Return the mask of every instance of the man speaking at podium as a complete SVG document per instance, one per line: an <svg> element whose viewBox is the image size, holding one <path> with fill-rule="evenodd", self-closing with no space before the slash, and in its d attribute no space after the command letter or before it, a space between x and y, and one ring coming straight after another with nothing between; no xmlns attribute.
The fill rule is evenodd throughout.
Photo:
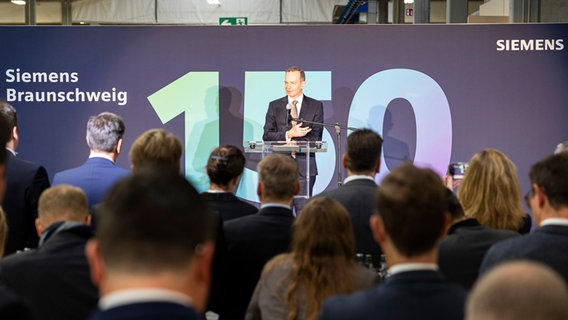
<svg viewBox="0 0 568 320"><path fill-rule="evenodd" d="M303 89L305 86L305 73L300 67L292 66L287 69L285 73L284 86L287 96L270 102L266 115L263 138L264 141L322 141L322 126L309 123L303 123L292 119L301 119L309 121L322 123L324 119L322 102L303 95ZM300 194L306 194L306 186L305 181L306 167L305 154L292 154L296 159L299 166L300 177L300 181L302 181ZM310 153L310 181L309 185L310 197L313 193L313 189L318 171L315 159L315 153ZM305 201L299 203L296 199L293 204L298 214Z"/></svg>

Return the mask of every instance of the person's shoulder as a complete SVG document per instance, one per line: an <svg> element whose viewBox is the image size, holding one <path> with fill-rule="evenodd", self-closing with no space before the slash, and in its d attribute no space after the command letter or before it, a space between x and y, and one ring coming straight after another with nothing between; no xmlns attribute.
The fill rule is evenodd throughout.
<svg viewBox="0 0 568 320"><path fill-rule="evenodd" d="M286 104L288 101L286 96L276 99L269 102L269 106L275 106L281 104Z"/></svg>
<svg viewBox="0 0 568 320"><path fill-rule="evenodd" d="M22 300L18 296L7 289L0 286L0 319L18 319L25 320L34 318L31 311L30 307Z"/></svg>
<svg viewBox="0 0 568 320"><path fill-rule="evenodd" d="M329 298L325 301L319 320L324 320L331 319L335 320L348 319L364 319L373 317L373 306L375 301L372 297L376 290L370 290L368 291L360 291L346 295L336 295Z"/></svg>

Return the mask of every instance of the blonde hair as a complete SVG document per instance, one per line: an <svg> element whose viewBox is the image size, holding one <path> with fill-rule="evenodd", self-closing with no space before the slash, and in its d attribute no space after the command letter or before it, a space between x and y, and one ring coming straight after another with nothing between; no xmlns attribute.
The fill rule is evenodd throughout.
<svg viewBox="0 0 568 320"><path fill-rule="evenodd" d="M38 204L38 217L44 227L48 227L52 223L59 221L66 220L86 223L89 212L87 198L85 193L81 188L66 184L62 184L51 187L42 192Z"/></svg>
<svg viewBox="0 0 568 320"><path fill-rule="evenodd" d="M305 292L307 319L312 320L316 319L326 298L332 295L352 292L356 289L352 275L355 264L353 258L355 254L353 230L349 215L345 208L337 201L326 197L318 197L313 199L303 208L302 212L295 221L291 249L291 253L280 255L269 261L264 272L269 272L275 265L280 264L284 260L291 260L292 266L289 277L290 281L288 287L278 291L286 293L282 299L287 302L289 307L288 320L298 319L300 310L298 298L298 289L302 288Z"/></svg>
<svg viewBox="0 0 568 320"><path fill-rule="evenodd" d="M504 153L494 149L484 149L473 156L470 161L468 169L458 191L458 195L466 215L477 219L482 225L493 228L519 231L523 224L523 219L527 214L522 207L522 196L515 165Z"/></svg>

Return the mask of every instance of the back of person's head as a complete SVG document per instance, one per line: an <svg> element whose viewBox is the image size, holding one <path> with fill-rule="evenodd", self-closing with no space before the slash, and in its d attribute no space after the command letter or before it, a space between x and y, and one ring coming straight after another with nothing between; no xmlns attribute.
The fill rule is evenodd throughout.
<svg viewBox="0 0 568 320"><path fill-rule="evenodd" d="M97 221L96 237L98 242L102 259L108 273L148 276L164 271L176 273L185 272L195 255L199 255L205 243L213 242L214 236L214 215L192 185L181 175L170 170L160 170L154 169L137 172L118 182L111 190L101 206Z"/></svg>
<svg viewBox="0 0 568 320"><path fill-rule="evenodd" d="M107 152L113 152L119 140L123 137L125 130L125 125L121 116L108 112L103 112L96 116L90 117L87 124L87 142L90 149Z"/></svg>
<svg viewBox="0 0 568 320"><path fill-rule="evenodd" d="M449 212L452 220L463 218L465 215L463 211L463 209L459 200L455 194L450 189L446 188L445 192L446 198L447 211Z"/></svg>
<svg viewBox="0 0 568 320"><path fill-rule="evenodd" d="M182 144L174 135L161 129L152 129L145 132L136 139L131 147L129 155L133 169L136 171L142 168L149 167L169 168L179 173L180 167L180 161L182 153Z"/></svg>
<svg viewBox="0 0 568 320"><path fill-rule="evenodd" d="M529 175L532 184L536 184L539 188L547 197L550 204L554 209L559 210L557 209L568 207L568 153L560 153L548 157L538 162L532 166Z"/></svg>
<svg viewBox="0 0 568 320"><path fill-rule="evenodd" d="M227 187L232 180L238 177L243 173L245 165L245 158L241 150L235 146L231 145L224 145L214 149L211 153L207 162L206 171L211 183L221 187Z"/></svg>
<svg viewBox="0 0 568 320"><path fill-rule="evenodd" d="M554 154L563 153L568 153L568 141L564 141L564 142L558 144L555 149Z"/></svg>
<svg viewBox="0 0 568 320"><path fill-rule="evenodd" d="M351 133L347 138L347 143L345 157L345 162L347 169L354 173L362 173L373 172L377 170L377 166L380 160L383 140L376 132L370 129L360 129Z"/></svg>
<svg viewBox="0 0 568 320"><path fill-rule="evenodd" d="M262 192L263 197L278 200L291 200L297 192L298 184L298 165L293 159L288 156L281 154L270 154L261 160L257 167L259 182Z"/></svg>
<svg viewBox="0 0 568 320"><path fill-rule="evenodd" d="M57 221L74 221L83 223L87 222L89 214L88 202L85 192L80 188L66 184L54 186L43 191L39 199L38 206L38 218L44 228Z"/></svg>
<svg viewBox="0 0 568 320"><path fill-rule="evenodd" d="M526 261L514 261L499 265L480 278L473 288L468 298L466 306L466 320L507 320L530 319L540 319L555 320L568 319L568 309L566 305L568 298L568 290L562 277L549 267L536 262Z"/></svg>
<svg viewBox="0 0 568 320"><path fill-rule="evenodd" d="M463 180L458 191L458 195L466 215L477 219L482 225L493 228L518 231L523 223L523 218L527 215L522 206L522 196L516 168L512 161L503 153L494 149L485 149L475 154L471 159Z"/></svg>
<svg viewBox="0 0 568 320"><path fill-rule="evenodd" d="M18 125L18 118L17 113L14 107L6 101L2 99L0 99L0 113L4 115L8 121L8 130L12 130L13 127L17 127Z"/></svg>
<svg viewBox="0 0 568 320"><path fill-rule="evenodd" d="M409 163L398 166L383 179L377 193L376 205L377 214L381 217L385 230L399 253L408 257L412 257L427 253L434 249L443 233L446 223L446 214L445 188L440 177L430 169L418 168Z"/></svg>

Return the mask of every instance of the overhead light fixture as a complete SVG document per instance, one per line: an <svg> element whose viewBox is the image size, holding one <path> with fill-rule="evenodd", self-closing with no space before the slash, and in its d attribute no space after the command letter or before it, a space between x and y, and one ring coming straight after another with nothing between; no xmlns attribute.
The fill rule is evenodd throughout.
<svg viewBox="0 0 568 320"><path fill-rule="evenodd" d="M11 3L18 5L25 5L26 3L26 1L24 0L11 0Z"/></svg>

